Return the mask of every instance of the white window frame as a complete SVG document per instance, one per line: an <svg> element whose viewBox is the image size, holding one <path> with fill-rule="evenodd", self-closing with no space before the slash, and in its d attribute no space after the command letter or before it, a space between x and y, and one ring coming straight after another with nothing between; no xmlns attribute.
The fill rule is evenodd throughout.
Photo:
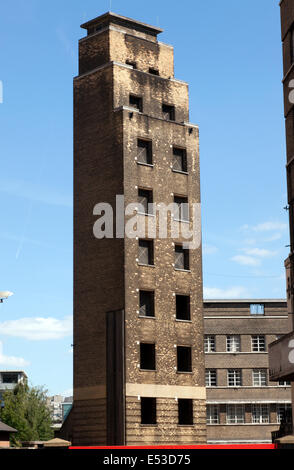
<svg viewBox="0 0 294 470"><path fill-rule="evenodd" d="M250 303L250 313L253 315L264 315L264 304L256 304L252 303L251 305Z"/></svg>
<svg viewBox="0 0 294 470"><path fill-rule="evenodd" d="M227 335L226 340L226 351L229 352L233 353L240 352L241 348L241 340L240 335Z"/></svg>
<svg viewBox="0 0 294 470"><path fill-rule="evenodd" d="M216 369L206 369L205 372L205 381L206 387L216 387L217 385L217 373ZM212 379L213 377L213 381Z"/></svg>
<svg viewBox="0 0 294 470"><path fill-rule="evenodd" d="M228 369L227 374L227 381L228 387L238 387L242 386L242 373L241 369ZM229 383L232 382L233 380L233 383Z"/></svg>
<svg viewBox="0 0 294 470"><path fill-rule="evenodd" d="M252 424L266 424L270 423L270 419L269 406L268 404L252 404L251 407Z"/></svg>
<svg viewBox="0 0 294 470"><path fill-rule="evenodd" d="M267 376L267 369L253 369L252 374L252 385L255 387L263 387L268 385Z"/></svg>
<svg viewBox="0 0 294 470"><path fill-rule="evenodd" d="M226 423L229 424L242 424L245 422L245 418L244 405L240 404L227 404L226 409Z"/></svg>
<svg viewBox="0 0 294 470"><path fill-rule="evenodd" d="M206 353L210 353L215 352L215 335L205 335L204 343L205 347L205 351Z"/></svg>
<svg viewBox="0 0 294 470"><path fill-rule="evenodd" d="M219 405L213 404L208 404L206 410L207 410L206 417L206 424L209 425L219 424Z"/></svg>
<svg viewBox="0 0 294 470"><path fill-rule="evenodd" d="M254 352L266 352L266 344L265 335L252 335L251 338L251 351Z"/></svg>
<svg viewBox="0 0 294 470"><path fill-rule="evenodd" d="M277 404L277 410L276 408L277 416L277 423L280 424L281 424L282 412L281 413L282 409L285 413L286 410L291 410L292 406L290 403L284 404L286 403L281 403Z"/></svg>

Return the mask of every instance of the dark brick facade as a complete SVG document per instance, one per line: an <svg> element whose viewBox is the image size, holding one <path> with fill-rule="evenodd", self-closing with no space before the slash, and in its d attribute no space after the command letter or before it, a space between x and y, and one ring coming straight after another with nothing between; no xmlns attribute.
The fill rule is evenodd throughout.
<svg viewBox="0 0 294 470"><path fill-rule="evenodd" d="M74 342L74 373L73 444L93 445L110 444L185 444L206 442L202 296L201 246L190 251L190 270L180 271L174 268L175 246L172 238L154 240L154 266L141 266L138 262L138 239L96 239L93 234L93 225L98 216L93 217L93 208L99 202L109 202L114 209L116 195L125 195L125 205L138 201L138 188L153 190L153 202L171 204L175 195L188 197L189 203L200 203L198 127L189 123L188 84L174 79L173 62L173 48L157 41L159 29L112 14L106 14L82 26L88 31L88 36L79 42L79 76L74 79ZM120 354L108 346L110 336L106 326L106 314L114 311L124 316L124 329L115 333L125 340ZM155 318L142 318L139 314L139 290L154 290ZM154 371L140 370L140 343L155 343L156 367ZM156 424L141 425L141 397L156 398ZM178 321L175 317L175 294L190 295L190 321ZM192 348L192 371L184 373L177 372L177 345ZM178 425L178 399L191 399L193 404L193 425ZM142 165L137 161L138 139L152 142L152 165ZM172 171L173 146L184 149L187 157L187 168L181 172ZM107 369L114 357L120 373L124 378L122 388ZM140 97L143 107L140 111L130 106L129 94ZM174 106L175 118L167 120L163 114L163 104ZM114 423L111 408L117 401L121 404L118 420ZM119 433L114 432L113 426L120 427Z"/></svg>
<svg viewBox="0 0 294 470"><path fill-rule="evenodd" d="M205 352L205 362L206 370L216 370L216 386L207 386L207 408L216 407L218 415L217 422L213 423L208 420L207 427L207 437L208 443L251 443L271 442L271 432L279 429L278 414L279 408L290 408L291 398L291 385L282 386L275 382L270 382L268 374L268 344L287 331L288 322L286 301L280 300L204 300L204 318L205 334L214 337L214 352ZM243 411L242 423L229 423L228 406L237 405L242 407ZM228 369L240 370L241 374L241 386L228 386ZM235 348L235 352L227 352L227 336L238 336L241 345ZM258 370L265 371L265 382L261 387L253 383L253 373ZM265 418L253 418L253 406L265 406ZM252 349L252 337L261 336L262 346L261 351L257 352ZM264 306L264 314L250 314L250 308L252 304ZM268 422L252 422L255 420Z"/></svg>

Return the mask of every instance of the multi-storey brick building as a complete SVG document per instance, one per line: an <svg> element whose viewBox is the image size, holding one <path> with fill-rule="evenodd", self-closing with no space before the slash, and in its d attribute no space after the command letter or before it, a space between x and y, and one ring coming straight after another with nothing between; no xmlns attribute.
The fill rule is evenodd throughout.
<svg viewBox="0 0 294 470"><path fill-rule="evenodd" d="M258 300L204 300L205 357L207 396L207 443L260 443L271 442L271 432L277 430L286 411L291 409L291 388L288 382L271 382L268 375L268 344L287 331L287 305L285 300Z"/></svg>
<svg viewBox="0 0 294 470"><path fill-rule="evenodd" d="M158 41L157 36L163 30L111 13L107 13L82 25L88 35L79 42L79 74L74 81L74 405L71 414L73 444L190 444L206 442L202 298L201 246L189 250L183 247L183 237L171 238L125 237L122 231L113 238L97 239L93 234L94 208L97 203L105 202L115 209L118 195L124 195L124 205L140 202L144 209L139 218L152 223L155 214L149 210L148 203L174 203L180 207L200 202L198 138L198 127L189 123L188 84L174 78L173 48ZM192 219L185 210L181 210L178 219L170 215L168 233L172 224L190 226ZM116 208L116 229L128 219Z"/></svg>
<svg viewBox="0 0 294 470"><path fill-rule="evenodd" d="M283 80L284 102L284 109L286 136L286 145L287 161L286 165L287 183L288 200L290 247L289 257L285 261L286 275L288 316L288 326L284 336L272 344L269 349L270 357L270 373L272 380L287 380L292 382L292 413L294 416L294 360L293 356L294 340L294 105L294 9L293 0L280 0L281 14L281 34L283 46ZM291 433L294 434L294 428Z"/></svg>

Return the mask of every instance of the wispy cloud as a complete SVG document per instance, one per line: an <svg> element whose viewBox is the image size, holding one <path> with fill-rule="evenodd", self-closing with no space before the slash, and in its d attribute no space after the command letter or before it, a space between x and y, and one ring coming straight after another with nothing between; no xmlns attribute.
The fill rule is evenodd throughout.
<svg viewBox="0 0 294 470"><path fill-rule="evenodd" d="M256 248L250 248L246 247L239 250L245 254L242 254L236 255L231 258L231 260L241 265L248 266L259 266L261 263L261 259L268 258L272 257L277 255L279 253L276 251L270 250L262 248L254 247Z"/></svg>
<svg viewBox="0 0 294 470"><path fill-rule="evenodd" d="M0 191L16 197L24 198L33 201L46 204L65 207L72 207L72 198L70 194L63 194L59 192L56 188L46 187L44 185L26 181L24 180L13 180L5 178L0 180Z"/></svg>
<svg viewBox="0 0 294 470"><path fill-rule="evenodd" d="M216 246L207 244L203 244L203 250L202 248L203 254L209 255L211 254L215 254L218 250L218 248Z"/></svg>
<svg viewBox="0 0 294 470"><path fill-rule="evenodd" d="M67 316L62 319L58 319L50 317L45 318L41 317L31 318L30 317L7 321L0 323L0 334L14 337L18 337L33 341L48 340L57 340L72 334L72 324L73 316Z"/></svg>
<svg viewBox="0 0 294 470"><path fill-rule="evenodd" d="M283 231L287 229L287 224L285 223L268 221L268 222L261 223L255 226L253 226L253 230L258 232L271 231Z"/></svg>
<svg viewBox="0 0 294 470"><path fill-rule="evenodd" d="M20 357L10 356L6 356L3 352L3 344L4 343L0 342L0 363L1 367L5 367L10 368L10 367L15 368L24 368L24 367L29 365L29 362L24 359Z"/></svg>
<svg viewBox="0 0 294 470"><path fill-rule="evenodd" d="M287 224L279 221L267 221L254 225L245 224L239 228L242 231L248 231L250 230L256 232L268 232L273 231L282 232L286 230L288 226Z"/></svg>
<svg viewBox="0 0 294 470"><path fill-rule="evenodd" d="M231 260L238 263L239 264L247 266L258 266L261 264L260 259L257 258L252 256L246 255L236 255L231 258Z"/></svg>
<svg viewBox="0 0 294 470"><path fill-rule="evenodd" d="M250 293L247 288L246 288L242 286L233 286L235 287L230 287L225 289L214 287L204 287L203 290L204 298L207 299L229 299L246 298L250 298Z"/></svg>
<svg viewBox="0 0 294 470"><path fill-rule="evenodd" d="M263 258L270 257L277 255L277 251L269 250L267 249L253 248L251 249L243 249L243 250L247 255L251 255Z"/></svg>
<svg viewBox="0 0 294 470"><path fill-rule="evenodd" d="M74 396L73 395L73 388L69 388L71 389L68 389L64 391L61 393L59 394L62 395L64 397Z"/></svg>

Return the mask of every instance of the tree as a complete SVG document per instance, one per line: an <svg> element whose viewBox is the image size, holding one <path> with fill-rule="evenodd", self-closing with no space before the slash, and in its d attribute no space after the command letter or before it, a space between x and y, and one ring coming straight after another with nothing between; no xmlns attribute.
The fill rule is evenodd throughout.
<svg viewBox="0 0 294 470"><path fill-rule="evenodd" d="M31 387L25 382L16 385L13 391L7 391L3 393L3 399L4 405L1 411L0 417L1 421L10 426L15 428L18 432L11 435L11 444L14 446L21 446L21 441L44 440L48 440L55 436L51 427L52 422L49 408L47 405L47 398L46 391L41 387Z"/></svg>

